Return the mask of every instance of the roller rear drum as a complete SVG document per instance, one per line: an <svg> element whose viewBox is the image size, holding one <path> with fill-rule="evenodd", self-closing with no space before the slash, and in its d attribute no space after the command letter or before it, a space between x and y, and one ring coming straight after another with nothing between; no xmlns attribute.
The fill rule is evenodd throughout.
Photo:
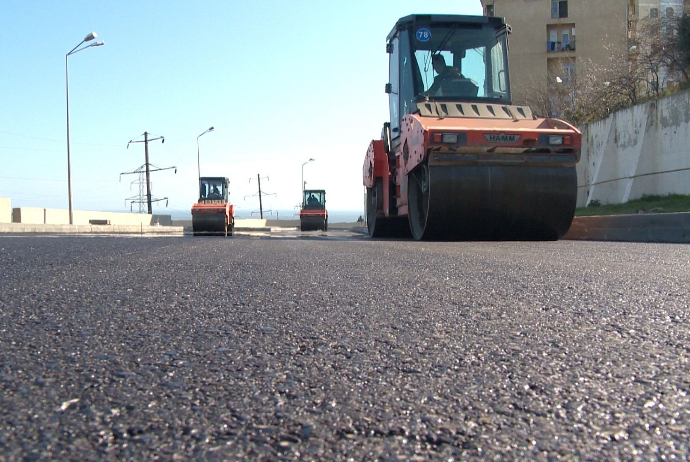
<svg viewBox="0 0 690 462"><path fill-rule="evenodd" d="M367 189L366 204L367 222L368 232L371 237L380 238L391 238L396 237L401 238L405 238L410 236L408 221L405 217L390 216L386 218L383 208L383 184L380 178L376 180L375 186Z"/></svg>

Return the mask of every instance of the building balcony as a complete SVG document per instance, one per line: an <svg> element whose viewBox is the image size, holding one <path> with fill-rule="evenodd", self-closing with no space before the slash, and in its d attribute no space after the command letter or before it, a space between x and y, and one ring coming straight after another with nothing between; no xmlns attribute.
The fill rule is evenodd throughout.
<svg viewBox="0 0 690 462"><path fill-rule="evenodd" d="M559 41L547 41L547 52L553 52L574 51L576 48L576 43L575 39L571 39L565 42Z"/></svg>

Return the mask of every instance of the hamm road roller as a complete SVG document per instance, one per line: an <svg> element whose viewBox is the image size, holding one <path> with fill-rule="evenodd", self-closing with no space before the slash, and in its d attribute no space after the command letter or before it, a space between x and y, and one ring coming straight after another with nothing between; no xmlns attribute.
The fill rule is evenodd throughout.
<svg viewBox="0 0 690 462"><path fill-rule="evenodd" d="M193 206L191 210L193 231L193 236L204 235L213 235L232 236L234 225L234 206L228 202L229 179L224 177L201 177L199 182L200 188L199 200Z"/></svg>
<svg viewBox="0 0 690 462"><path fill-rule="evenodd" d="M581 134L574 126L557 118L537 118L527 106L512 105L507 54L509 28L503 18L453 15L411 15L400 19L387 37L386 51L389 55L389 82L385 88L389 98L390 121L383 124L381 139L370 142L363 166L363 182L366 189L366 211L369 234L373 237L411 236L418 240L555 240L567 233L574 215L577 192L576 165L580 158Z"/></svg>
<svg viewBox="0 0 690 462"><path fill-rule="evenodd" d="M325 190L304 190L303 205L300 211L300 225L301 231L307 231L320 230L327 231L328 225L328 213L326 207Z"/></svg>

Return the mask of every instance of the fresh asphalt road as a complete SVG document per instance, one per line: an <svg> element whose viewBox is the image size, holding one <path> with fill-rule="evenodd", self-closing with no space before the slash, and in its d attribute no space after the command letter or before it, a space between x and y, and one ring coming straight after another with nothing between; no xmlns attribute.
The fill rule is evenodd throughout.
<svg viewBox="0 0 690 462"><path fill-rule="evenodd" d="M522 459L617 459L690 457L690 246L564 241L550 242L455 243L371 240L362 236L335 233L315 238L240 236L229 238L153 238L0 236L0 459L220 459L407 460L483 458Z"/></svg>

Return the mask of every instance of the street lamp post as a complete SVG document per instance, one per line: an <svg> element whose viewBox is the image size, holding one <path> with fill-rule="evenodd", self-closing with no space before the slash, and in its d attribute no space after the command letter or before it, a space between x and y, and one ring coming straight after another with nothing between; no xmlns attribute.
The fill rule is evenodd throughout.
<svg viewBox="0 0 690 462"><path fill-rule="evenodd" d="M197 137L197 147L198 167L198 172L199 184L200 182L200 177L201 179L200 172L200 164L199 143L199 138L205 134L214 131L214 126L211 126L211 127L199 135Z"/></svg>
<svg viewBox="0 0 690 462"><path fill-rule="evenodd" d="M302 199L301 201L302 205L302 209L304 206L304 192L305 188L304 175L304 166L309 163L314 161L313 157L312 159L311 157L308 161L302 164L302 180L301 184L302 188Z"/></svg>
<svg viewBox="0 0 690 462"><path fill-rule="evenodd" d="M67 145L67 162L68 184L68 196L69 218L69 224L73 225L73 200L71 178L71 166L70 143L70 130L69 107L69 89L68 66L68 57L71 55L90 47L105 45L104 41L95 42L81 48L79 48L81 45L94 39L98 36L96 32L90 32L79 44L66 54L66 111L67 119L66 117Z"/></svg>

